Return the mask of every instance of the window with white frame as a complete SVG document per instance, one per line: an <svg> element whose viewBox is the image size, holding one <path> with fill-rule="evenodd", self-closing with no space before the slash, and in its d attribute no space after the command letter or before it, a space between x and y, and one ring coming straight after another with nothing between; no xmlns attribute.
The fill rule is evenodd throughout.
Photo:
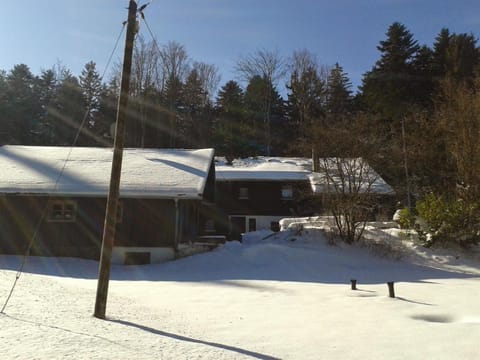
<svg viewBox="0 0 480 360"><path fill-rule="evenodd" d="M293 198L293 189L292 185L283 185L281 189L281 196L282 200L292 200Z"/></svg>
<svg viewBox="0 0 480 360"><path fill-rule="evenodd" d="M73 222L76 220L77 204L75 201L67 200L50 200L48 207L48 220L52 222Z"/></svg>
<svg viewBox="0 0 480 360"><path fill-rule="evenodd" d="M249 198L249 194L248 189L247 187L240 187L239 190L239 194L238 198L241 199L247 199Z"/></svg>

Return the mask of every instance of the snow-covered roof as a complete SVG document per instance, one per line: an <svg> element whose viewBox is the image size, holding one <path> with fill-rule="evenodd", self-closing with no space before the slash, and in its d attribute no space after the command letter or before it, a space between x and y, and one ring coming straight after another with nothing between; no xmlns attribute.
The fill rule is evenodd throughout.
<svg viewBox="0 0 480 360"><path fill-rule="evenodd" d="M342 191L341 188L351 188L346 192L367 192L372 194L383 195L394 194L394 190L373 168L369 166L367 162L361 158L341 159L335 158L320 159L320 168L319 172L314 172L309 176L312 189L314 193L325 193L337 190Z"/></svg>
<svg viewBox="0 0 480 360"><path fill-rule="evenodd" d="M84 196L104 196L108 194L113 154L113 150L109 148L21 146L7 145L0 147L0 193L39 194L50 194ZM213 149L188 150L168 149L124 149L120 189L120 196L125 197L154 198L201 198L203 193L214 153Z"/></svg>
<svg viewBox="0 0 480 360"><path fill-rule="evenodd" d="M223 158L216 158L216 179L219 181L308 181L308 177L310 173L309 169L311 166L306 158L256 157L255 158L239 159L234 160L231 165L227 165Z"/></svg>
<svg viewBox="0 0 480 360"><path fill-rule="evenodd" d="M319 159L320 169L317 173L312 172L312 159L308 158L284 157L254 157L243 159L235 159L231 165L227 165L225 159L221 157L215 158L216 166L216 179L219 181L309 181L314 193L323 193L329 191L328 179L335 180L335 184L339 184L339 178L335 173L336 168L340 163L347 167L346 172L356 176L353 182L361 180L362 182L360 191L364 191L368 186L369 192L376 194L394 194L393 188L389 185L361 158L344 159L330 158L325 158ZM327 171L330 178L326 175Z"/></svg>

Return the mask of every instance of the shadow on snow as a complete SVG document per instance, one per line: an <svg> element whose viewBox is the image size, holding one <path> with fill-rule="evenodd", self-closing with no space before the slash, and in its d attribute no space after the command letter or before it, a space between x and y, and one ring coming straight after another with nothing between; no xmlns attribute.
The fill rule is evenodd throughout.
<svg viewBox="0 0 480 360"><path fill-rule="evenodd" d="M353 277L361 284L375 284L389 281L402 282L430 282L435 279L453 279L474 278L480 276L446 269L438 269L402 261L389 260L373 256L365 250L353 247L317 246L310 244L301 244L266 242L248 245L234 242L213 251L166 263L137 266L112 265L110 280L193 282L210 282L232 286L240 286L242 280L260 280L336 284L348 284ZM23 272L38 274L87 279L96 279L98 275L98 261L69 258L28 257ZM2 255L0 259L0 269L17 271L22 257Z"/></svg>

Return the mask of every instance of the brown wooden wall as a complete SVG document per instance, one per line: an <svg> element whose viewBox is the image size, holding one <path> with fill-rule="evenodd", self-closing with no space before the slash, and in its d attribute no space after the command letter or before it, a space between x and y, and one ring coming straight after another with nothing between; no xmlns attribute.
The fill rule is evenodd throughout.
<svg viewBox="0 0 480 360"><path fill-rule="evenodd" d="M117 229L115 245L120 246L138 246L145 247L174 246L175 234L175 224L178 220L179 240L183 242L187 242L196 238L198 231L198 201L188 200L182 200L178 202L179 215L177 220L175 202L171 199L121 199L123 215ZM66 256L99 259L106 203L106 198L70 198L76 205L76 217L74 222L61 222L50 221L47 215L41 223L38 229L38 233L32 247L31 254L47 256ZM39 196L1 195L0 200L0 252L10 254L23 254L47 205L48 197Z"/></svg>
<svg viewBox="0 0 480 360"><path fill-rule="evenodd" d="M216 187L216 201L218 206L228 214L243 215L272 215L285 216L302 215L301 203L303 198L310 195L311 191L309 183L305 181L279 182L281 181L218 181ZM282 199L281 192L283 185L292 185L293 189L293 199L289 200ZM239 192L241 187L248 187L248 199L239 199Z"/></svg>

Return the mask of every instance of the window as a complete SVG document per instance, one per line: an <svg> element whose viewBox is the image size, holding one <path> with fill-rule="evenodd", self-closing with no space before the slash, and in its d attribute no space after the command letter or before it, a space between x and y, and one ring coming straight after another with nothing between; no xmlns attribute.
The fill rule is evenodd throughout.
<svg viewBox="0 0 480 360"><path fill-rule="evenodd" d="M48 220L54 222L74 222L76 219L76 214L77 206L76 202L67 200L56 200L54 201L50 201L48 208Z"/></svg>
<svg viewBox="0 0 480 360"><path fill-rule="evenodd" d="M256 231L256 219L254 218L249 218L248 223L249 228L248 229L249 232Z"/></svg>
<svg viewBox="0 0 480 360"><path fill-rule="evenodd" d="M247 187L240 187L239 192L239 197L237 198L242 199L247 199L249 198L248 189Z"/></svg>
<svg viewBox="0 0 480 360"><path fill-rule="evenodd" d="M284 200L292 200L293 198L293 189L292 185L283 185L281 191L281 198Z"/></svg>

